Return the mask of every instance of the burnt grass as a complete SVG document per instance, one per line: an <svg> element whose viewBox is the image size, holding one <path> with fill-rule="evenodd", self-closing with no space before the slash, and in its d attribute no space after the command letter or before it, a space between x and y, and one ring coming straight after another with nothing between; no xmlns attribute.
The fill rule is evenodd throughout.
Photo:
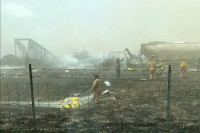
<svg viewBox="0 0 200 133"><path fill-rule="evenodd" d="M170 118L167 120L167 105L168 83L167 76L153 81L148 80L148 73L146 72L139 73L127 72L122 73L122 77L118 80L114 79L115 73L102 73L102 81L109 80L112 86L108 87L103 86L103 90L109 89L112 92L101 96L101 102L95 105L93 100L76 109L71 109L36 106L36 117L35 122L32 118L32 114L30 98L30 94L28 95L27 87L20 90L23 86L18 85L18 92L16 86L17 85L9 85L7 89L6 84L2 84L1 93L1 101L5 101L9 103L5 104L1 104L0 128L0 132L17 132L22 133L33 132L44 133L69 132L73 133L80 132L92 133L96 132L105 133L118 133L147 132L192 132L190 133L200 132L200 80L200 72L190 72L188 78L182 79L178 78L179 72L174 71L172 74L171 97L170 102ZM35 98L41 97L40 101L36 101L35 104L45 101L46 102L57 101L69 96L72 96L72 94L81 92L81 96L85 96L89 94L88 90L91 86L92 82L92 76L88 77L86 75L91 75L92 72L86 74L80 72L81 74L85 74L84 78L71 79L71 76L66 79L59 78L53 79L44 79L34 78ZM2 80L6 81L19 83L19 81L28 82L28 79L21 79L17 78L18 82L12 77L6 77ZM29 101L29 105L23 105L19 103L22 101ZM15 104L10 104L9 101L19 101ZM133 76L134 74L140 76Z"/></svg>

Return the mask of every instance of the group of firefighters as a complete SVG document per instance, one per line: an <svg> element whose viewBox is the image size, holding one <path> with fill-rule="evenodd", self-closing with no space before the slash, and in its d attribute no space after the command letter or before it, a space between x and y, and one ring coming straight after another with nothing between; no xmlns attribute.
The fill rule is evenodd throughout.
<svg viewBox="0 0 200 133"><path fill-rule="evenodd" d="M147 65L147 69L150 73L150 80L152 80L156 79L156 71L162 78L162 75L165 69L165 64L164 66L163 59L162 61L161 59L159 64L157 64L156 59L154 55L152 55L148 64ZM186 73L187 71L188 65L187 61L185 57L182 57L182 60L180 64L181 72L179 76L181 78L185 78L187 77ZM197 71L200 71L200 57L198 57L196 61L197 69Z"/></svg>
<svg viewBox="0 0 200 133"><path fill-rule="evenodd" d="M149 62L148 62L146 70L147 69L150 73L150 80L152 80L156 79L156 73L160 75L162 78L163 74L163 73L165 69L165 65L163 61L164 60L160 60L158 64L157 63L156 59L154 55L152 55ZM91 91L93 91L94 95L94 99L96 104L97 104L101 101L99 99L101 92L101 84L102 84L100 79L100 75L99 74L95 74L94 77L94 81L92 86ZM184 57L182 57L182 60L180 65L181 69L181 72L179 76L180 78L184 78L188 76L186 75L188 64L186 58ZM120 61L121 63L120 59L116 59L116 69L117 77L115 78L119 79L120 77ZM196 63L197 67L197 71L200 71L200 56L198 59L197 57Z"/></svg>

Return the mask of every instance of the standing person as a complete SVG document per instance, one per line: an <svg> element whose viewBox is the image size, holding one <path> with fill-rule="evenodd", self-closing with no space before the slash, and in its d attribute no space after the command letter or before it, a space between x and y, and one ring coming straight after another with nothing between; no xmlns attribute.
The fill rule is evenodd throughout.
<svg viewBox="0 0 200 133"><path fill-rule="evenodd" d="M137 57L138 62L139 60L139 66L140 68L143 62L142 57L142 56L139 54Z"/></svg>
<svg viewBox="0 0 200 133"><path fill-rule="evenodd" d="M153 61L153 63L154 61L156 65L157 61L155 55L151 55L151 57Z"/></svg>
<svg viewBox="0 0 200 133"><path fill-rule="evenodd" d="M181 74L179 76L180 78L184 77L188 77L186 75L188 65L185 57L183 57L180 65L181 69Z"/></svg>
<svg viewBox="0 0 200 133"><path fill-rule="evenodd" d="M25 59L25 63L24 61L25 65L25 68L28 69L29 68L30 60L30 59L26 54Z"/></svg>
<svg viewBox="0 0 200 133"><path fill-rule="evenodd" d="M153 60L153 58L151 58L149 63L147 65L147 70L150 71L150 80L152 80L156 79L156 73L155 75L156 68L156 64Z"/></svg>
<svg viewBox="0 0 200 133"><path fill-rule="evenodd" d="M160 61L156 66L156 72L160 77L164 77L163 76L165 70L165 67L164 60L160 59Z"/></svg>
<svg viewBox="0 0 200 133"><path fill-rule="evenodd" d="M197 67L197 71L200 71L200 57L198 57L196 61Z"/></svg>
<svg viewBox="0 0 200 133"><path fill-rule="evenodd" d="M101 82L99 74L95 75L94 73L94 80L93 85L91 89L92 92L93 90L94 95L94 99L96 104L98 104L100 101L100 97L99 99L101 92Z"/></svg>
<svg viewBox="0 0 200 133"><path fill-rule="evenodd" d="M117 77L115 78L119 79L120 77L120 70L121 72L120 67L120 59L118 57L116 60L116 67Z"/></svg>

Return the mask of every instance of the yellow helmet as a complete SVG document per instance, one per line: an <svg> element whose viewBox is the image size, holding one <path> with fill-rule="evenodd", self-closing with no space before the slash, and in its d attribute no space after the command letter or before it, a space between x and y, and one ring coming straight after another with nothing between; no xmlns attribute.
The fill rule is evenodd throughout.
<svg viewBox="0 0 200 133"><path fill-rule="evenodd" d="M182 57L182 60L186 60L186 57Z"/></svg>

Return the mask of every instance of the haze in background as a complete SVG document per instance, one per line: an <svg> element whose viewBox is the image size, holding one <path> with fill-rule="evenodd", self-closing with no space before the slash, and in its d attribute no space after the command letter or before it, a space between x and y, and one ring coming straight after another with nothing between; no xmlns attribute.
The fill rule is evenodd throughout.
<svg viewBox="0 0 200 133"><path fill-rule="evenodd" d="M140 49L140 44L152 41L185 42L200 42L200 0L1 0L1 48L2 55L14 53L14 38L30 38L41 44L46 48L56 55L59 56L72 53L77 50L84 49L93 54L105 53L114 50L122 50L127 47L134 53L138 53Z"/></svg>

